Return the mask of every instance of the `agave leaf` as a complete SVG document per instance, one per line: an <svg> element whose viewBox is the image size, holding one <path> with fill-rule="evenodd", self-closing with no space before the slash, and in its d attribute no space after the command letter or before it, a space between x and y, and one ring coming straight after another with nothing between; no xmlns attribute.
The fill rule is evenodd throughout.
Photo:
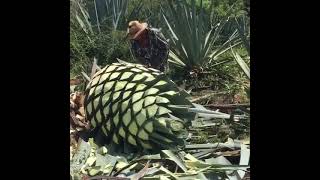
<svg viewBox="0 0 320 180"><path fill-rule="evenodd" d="M240 162L239 165L249 165L250 155L250 149L248 149L248 146L242 143L241 146ZM242 178L245 176L245 172L244 171L240 171L239 169L238 173L241 179Z"/></svg>
<svg viewBox="0 0 320 180"><path fill-rule="evenodd" d="M174 176L176 175L164 167L162 166L158 169L164 172L169 175L175 179L180 179L176 176Z"/></svg>
<svg viewBox="0 0 320 180"><path fill-rule="evenodd" d="M175 65L182 67L186 67L186 64L174 53L170 50L169 55L169 60L167 60Z"/></svg>
<svg viewBox="0 0 320 180"><path fill-rule="evenodd" d="M142 156L137 160L160 160L161 159L161 155L159 154L154 154L150 155L146 155Z"/></svg>
<svg viewBox="0 0 320 180"><path fill-rule="evenodd" d="M79 16L76 14L76 18L79 24L85 33L88 33L88 31L85 25Z"/></svg>
<svg viewBox="0 0 320 180"><path fill-rule="evenodd" d="M161 152L162 157L167 158L174 162L185 172L187 171L187 168L181 159L182 158L180 158L174 154L171 150L162 150L162 154Z"/></svg>
<svg viewBox="0 0 320 180"><path fill-rule="evenodd" d="M89 166L91 166L95 163L97 158L94 156L92 156L88 158L86 162Z"/></svg>
<svg viewBox="0 0 320 180"><path fill-rule="evenodd" d="M219 156L215 158L210 158L205 160L205 162L211 164L228 165L232 165L230 161L228 160L223 156ZM226 174L230 180L241 180L240 175L239 177L238 171L226 171Z"/></svg>
<svg viewBox="0 0 320 180"><path fill-rule="evenodd" d="M240 56L238 53L233 51L231 47L231 49L232 53L236 61L239 65L243 71L247 76L250 80L250 70L246 63L244 61Z"/></svg>
<svg viewBox="0 0 320 180"><path fill-rule="evenodd" d="M85 26L83 22L82 22L85 27L89 27L88 28L90 32L91 33L93 34L92 26L90 22L89 21L89 17L88 13L85 9L79 2L80 1L76 1L81 13L84 18L86 22L87 26ZM80 19L79 16L78 18ZM87 33L86 30L85 32Z"/></svg>
<svg viewBox="0 0 320 180"><path fill-rule="evenodd" d="M94 176L101 172L102 172L102 171L100 166L96 166L89 169L89 174L90 176Z"/></svg>

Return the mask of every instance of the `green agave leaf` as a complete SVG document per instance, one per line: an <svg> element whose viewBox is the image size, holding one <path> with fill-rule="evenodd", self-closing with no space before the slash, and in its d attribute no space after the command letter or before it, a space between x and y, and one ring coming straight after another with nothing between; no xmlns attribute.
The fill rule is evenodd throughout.
<svg viewBox="0 0 320 180"><path fill-rule="evenodd" d="M143 84L138 84L136 88L136 91L140 91L146 89L147 87L147 85Z"/></svg>
<svg viewBox="0 0 320 180"><path fill-rule="evenodd" d="M157 112L158 108L158 105L154 104L153 105L146 107L148 114L148 118L154 117Z"/></svg>
<svg viewBox="0 0 320 180"><path fill-rule="evenodd" d="M143 96L144 92L142 90L141 92L137 92L133 94L132 98L132 102L134 103L138 101L139 99L140 101Z"/></svg>
<svg viewBox="0 0 320 180"><path fill-rule="evenodd" d="M170 102L168 99L163 97L157 96L156 99L156 103L160 103L159 104L161 103L166 104Z"/></svg>
<svg viewBox="0 0 320 180"><path fill-rule="evenodd" d="M103 112L105 116L108 115L109 115L110 107L111 106L106 106L103 110Z"/></svg>
<svg viewBox="0 0 320 180"><path fill-rule="evenodd" d="M104 92L106 92L110 91L113 87L113 86L115 83L115 81L110 81L106 82L106 83L104 87Z"/></svg>
<svg viewBox="0 0 320 180"><path fill-rule="evenodd" d="M144 109L142 109L137 115L136 117L138 125L140 126L147 120L146 115L146 110Z"/></svg>
<svg viewBox="0 0 320 180"><path fill-rule="evenodd" d="M143 71L137 68L131 68L131 71L139 73Z"/></svg>
<svg viewBox="0 0 320 180"><path fill-rule="evenodd" d="M125 89L126 90L128 90L136 86L136 83L128 83Z"/></svg>
<svg viewBox="0 0 320 180"><path fill-rule="evenodd" d="M85 33L88 34L88 31L84 23L78 15L76 13L76 18L79 24Z"/></svg>
<svg viewBox="0 0 320 180"><path fill-rule="evenodd" d="M133 74L132 72L124 72L121 77L120 80L126 80L130 78Z"/></svg>
<svg viewBox="0 0 320 180"><path fill-rule="evenodd" d="M153 124L150 120L150 122L147 122L144 127L149 133L152 133L153 131Z"/></svg>
<svg viewBox="0 0 320 180"><path fill-rule="evenodd" d="M121 108L122 112L125 112L127 109L129 105L130 99L127 100L123 102L122 101Z"/></svg>
<svg viewBox="0 0 320 180"><path fill-rule="evenodd" d="M94 98L93 105L93 109L97 109L97 108L99 104L100 99L98 96L95 100Z"/></svg>
<svg viewBox="0 0 320 180"><path fill-rule="evenodd" d="M96 114L96 119L100 124L102 121L101 112L99 110Z"/></svg>
<svg viewBox="0 0 320 180"><path fill-rule="evenodd" d="M144 81L146 82L150 82L155 80L155 77L151 76L147 77L148 78Z"/></svg>
<svg viewBox="0 0 320 180"><path fill-rule="evenodd" d="M124 115L122 120L125 125L128 126L128 125L131 121L131 109L128 109L126 113Z"/></svg>
<svg viewBox="0 0 320 180"><path fill-rule="evenodd" d="M117 83L116 83L114 91L119 91L124 89L128 82L129 81L117 81Z"/></svg>
<svg viewBox="0 0 320 180"><path fill-rule="evenodd" d="M93 166L94 162L95 163L97 158L94 156L92 156L87 159L86 164L90 165L88 166Z"/></svg>
<svg viewBox="0 0 320 180"><path fill-rule="evenodd" d="M134 113L138 113L140 111L142 111L140 110L144 107L143 106L144 99L140 99L140 100L134 103L133 106L133 111Z"/></svg>
<svg viewBox="0 0 320 180"><path fill-rule="evenodd" d="M96 166L89 169L89 174L90 176L94 176L102 172L102 171L100 166Z"/></svg>
<svg viewBox="0 0 320 180"><path fill-rule="evenodd" d="M138 134L138 137L144 140L148 140L149 138L149 136L145 130L141 129Z"/></svg>
<svg viewBox="0 0 320 180"><path fill-rule="evenodd" d="M95 120L92 118L90 121L91 126L94 128L97 126Z"/></svg>
<svg viewBox="0 0 320 180"><path fill-rule="evenodd" d="M113 139L113 143L114 142L117 144L119 144L119 142L118 138L116 134L113 134L112 141Z"/></svg>
<svg viewBox="0 0 320 180"><path fill-rule="evenodd" d="M111 127L111 121L109 120L106 124L107 129L110 133Z"/></svg>
<svg viewBox="0 0 320 180"><path fill-rule="evenodd" d="M113 117L113 121L116 127L118 125L120 117L119 119L119 112Z"/></svg>
<svg viewBox="0 0 320 180"><path fill-rule="evenodd" d="M121 93L119 90L118 92L116 92L114 93L112 99L113 97L113 101L115 101L118 97L119 99L119 97Z"/></svg>
<svg viewBox="0 0 320 180"><path fill-rule="evenodd" d="M154 95L159 92L159 89L155 88L151 88L146 91L145 92L145 96Z"/></svg>
<svg viewBox="0 0 320 180"><path fill-rule="evenodd" d="M155 85L154 83L153 87L162 86L166 84L167 84L167 82L163 80L158 81Z"/></svg>
<svg viewBox="0 0 320 180"><path fill-rule="evenodd" d="M162 150L161 153L162 151L161 155L162 157L167 158L174 162L185 172L187 172L187 168L181 159L182 158L180 158L174 154L171 150Z"/></svg>
<svg viewBox="0 0 320 180"><path fill-rule="evenodd" d="M133 91L125 91L122 97L122 99L127 99L130 95L132 92ZM130 99L129 98L129 100L130 100Z"/></svg>
<svg viewBox="0 0 320 180"><path fill-rule="evenodd" d="M136 140L134 139L132 135L129 135L128 140L129 143L133 145L137 146Z"/></svg>
<svg viewBox="0 0 320 180"><path fill-rule="evenodd" d="M96 86L95 91L96 94L99 94L102 90L103 84Z"/></svg>
<svg viewBox="0 0 320 180"><path fill-rule="evenodd" d="M144 101L144 107L148 106L155 103L156 99L156 97L154 96L147 96Z"/></svg>
<svg viewBox="0 0 320 180"><path fill-rule="evenodd" d="M142 147L146 149L152 149L152 147L147 141L146 143L141 140L138 139L139 142Z"/></svg>
<svg viewBox="0 0 320 180"><path fill-rule="evenodd" d="M131 122L131 124L129 126L129 132L134 135L136 136L138 132L138 127L135 121Z"/></svg>
<svg viewBox="0 0 320 180"><path fill-rule="evenodd" d="M249 146L242 143L241 146L240 158L240 162L239 165L249 165L250 155L250 149L248 148ZM245 172L240 170L238 171L237 171L241 179L245 176Z"/></svg>
<svg viewBox="0 0 320 180"><path fill-rule="evenodd" d="M144 76L140 74L136 74L132 80L134 82L140 81L140 80L144 78Z"/></svg>
<svg viewBox="0 0 320 180"><path fill-rule="evenodd" d="M159 169L169 175L175 179L179 179L176 175L164 167L162 165Z"/></svg>
<svg viewBox="0 0 320 180"><path fill-rule="evenodd" d="M116 67L113 63L113 65L111 65L107 68L105 72L108 73L106 72L111 72L115 70L117 67L117 65Z"/></svg>
<svg viewBox="0 0 320 180"><path fill-rule="evenodd" d="M115 113L118 109L118 102L116 103L112 106L112 112Z"/></svg>
<svg viewBox="0 0 320 180"><path fill-rule="evenodd" d="M113 80L119 77L120 73L119 72L115 72L111 74L109 80Z"/></svg>
<svg viewBox="0 0 320 180"><path fill-rule="evenodd" d="M123 66L119 66L121 67L118 67L117 71L120 71L128 68L129 67Z"/></svg>
<svg viewBox="0 0 320 180"><path fill-rule="evenodd" d="M101 75L99 82L99 84L104 82L110 75L110 73L105 73ZM97 77L97 76L96 75L96 77Z"/></svg>
<svg viewBox="0 0 320 180"><path fill-rule="evenodd" d="M169 96L173 96L179 93L175 92L176 91L168 91L166 92L159 93L159 96L168 95Z"/></svg>
<svg viewBox="0 0 320 180"><path fill-rule="evenodd" d="M160 106L158 108L157 115L161 116L161 115L165 114L172 113L172 111L164 107Z"/></svg>
<svg viewBox="0 0 320 180"><path fill-rule="evenodd" d="M141 66L137 68L141 69L140 70L144 71L148 71L148 69L142 66Z"/></svg>
<svg viewBox="0 0 320 180"><path fill-rule="evenodd" d="M250 79L250 70L246 63L244 61L240 56L238 53L233 51L232 48L231 48L233 55L236 61L239 65L248 78Z"/></svg>
<svg viewBox="0 0 320 180"><path fill-rule="evenodd" d="M102 96L102 105L104 105L109 101L111 92L109 92L105 94Z"/></svg>
<svg viewBox="0 0 320 180"><path fill-rule="evenodd" d="M124 138L126 137L126 133L123 128L122 125L119 129L119 135Z"/></svg>

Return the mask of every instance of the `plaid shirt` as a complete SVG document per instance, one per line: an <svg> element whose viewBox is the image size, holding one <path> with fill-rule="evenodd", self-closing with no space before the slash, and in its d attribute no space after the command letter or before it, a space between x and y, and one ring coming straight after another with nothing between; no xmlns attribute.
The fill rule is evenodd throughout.
<svg viewBox="0 0 320 180"><path fill-rule="evenodd" d="M149 42L149 46L145 48L142 47L138 44L136 40L131 40L131 49L134 55L138 60L140 63L152 68L157 69L163 72L167 69L167 62L169 51L169 45L167 41L159 29L151 28L149 28L145 30L147 30Z"/></svg>

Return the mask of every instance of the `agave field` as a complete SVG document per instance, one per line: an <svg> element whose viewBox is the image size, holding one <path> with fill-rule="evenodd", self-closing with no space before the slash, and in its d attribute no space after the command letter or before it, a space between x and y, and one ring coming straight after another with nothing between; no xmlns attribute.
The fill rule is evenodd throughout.
<svg viewBox="0 0 320 180"><path fill-rule="evenodd" d="M108 179L209 179L250 179L250 46L249 1L244 0L164 0L70 0L70 152L70 179L93 179L97 180ZM160 28L170 44L169 63L169 71L165 74L151 68L147 68L137 63L130 50L130 44L125 39L127 23L136 19L144 21L154 27ZM90 138L86 139L85 133L93 126L98 127L105 122L100 133L109 135L112 143L101 145L97 139ZM102 122L104 115L108 115L109 121ZM124 146L116 146L119 141L125 141ZM140 147L139 151L133 151L131 146ZM156 148L153 142L158 142L162 148ZM150 119L159 118L153 121L151 126Z"/></svg>

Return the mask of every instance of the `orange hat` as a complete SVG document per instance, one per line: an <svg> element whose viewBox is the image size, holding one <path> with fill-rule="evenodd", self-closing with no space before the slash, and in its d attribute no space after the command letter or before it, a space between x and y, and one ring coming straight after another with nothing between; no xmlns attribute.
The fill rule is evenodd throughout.
<svg viewBox="0 0 320 180"><path fill-rule="evenodd" d="M138 21L130 21L128 27L127 31L127 35L129 38L130 39L135 39L146 29L147 29L148 24L146 23L141 23Z"/></svg>

